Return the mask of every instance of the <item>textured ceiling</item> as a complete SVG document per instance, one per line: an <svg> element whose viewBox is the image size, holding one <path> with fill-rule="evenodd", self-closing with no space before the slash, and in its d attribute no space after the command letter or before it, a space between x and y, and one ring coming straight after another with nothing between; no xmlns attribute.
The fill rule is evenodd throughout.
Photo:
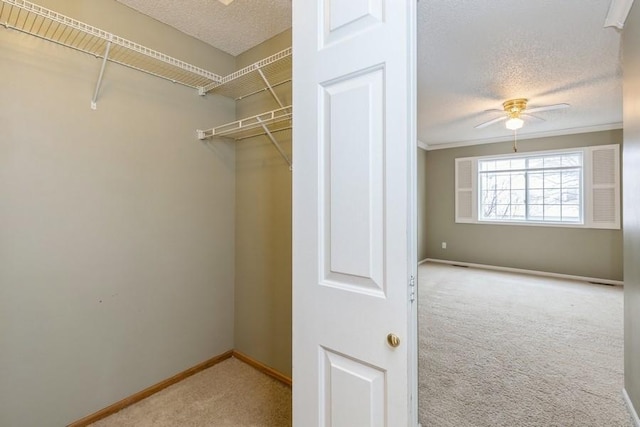
<svg viewBox="0 0 640 427"><path fill-rule="evenodd" d="M235 0L228 7L216 0L117 0L120 2L144 14L156 19L228 53L235 56L291 27L291 0Z"/></svg>
<svg viewBox="0 0 640 427"><path fill-rule="evenodd" d="M612 28L603 28L610 0L421 0L418 4L418 138L429 146L486 142L513 139L513 132L506 129L503 122L481 129L473 129L478 124L497 117L502 113L484 111L488 109L502 109L502 101L513 98L529 98L529 107L569 102L571 108L536 114L547 121L533 122L525 121L525 126L517 132L521 138L605 128L618 128L622 119L622 98L620 56L620 33Z"/></svg>
<svg viewBox="0 0 640 427"><path fill-rule="evenodd" d="M501 122L482 129L473 129L476 125L497 117L500 113L484 111L490 109L501 109L503 101L513 98L528 98L530 107L568 102L572 108L538 113L546 121L528 122L518 132L521 138L604 129L619 128L622 120L622 106L620 33L612 28L602 28L611 0L418 0L418 139L432 147L511 140L514 136ZM117 0L135 9L227 52L236 55L287 29L291 22L291 0L236 0L227 7L215 0Z"/></svg>

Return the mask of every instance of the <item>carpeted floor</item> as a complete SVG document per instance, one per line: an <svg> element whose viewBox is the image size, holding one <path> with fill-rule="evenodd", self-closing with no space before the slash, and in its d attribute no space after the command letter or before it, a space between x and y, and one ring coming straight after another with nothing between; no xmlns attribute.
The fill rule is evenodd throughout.
<svg viewBox="0 0 640 427"><path fill-rule="evenodd" d="M426 263L419 267L419 364L419 419L424 427L507 426L599 426L633 426L622 397L623 379L623 296L621 287L615 287Z"/></svg>
<svg viewBox="0 0 640 427"><path fill-rule="evenodd" d="M633 426L621 395L623 384L623 288L427 263L419 267L419 388L419 419L424 427L572 426L625 427ZM229 359L166 389L122 411L96 423L92 427L202 427L282 427L291 426L291 389L238 360Z"/></svg>
<svg viewBox="0 0 640 427"><path fill-rule="evenodd" d="M231 358L165 389L158 393L109 417L92 424L92 427L192 427L282 427L291 426L291 389L283 384L236 359Z"/></svg>

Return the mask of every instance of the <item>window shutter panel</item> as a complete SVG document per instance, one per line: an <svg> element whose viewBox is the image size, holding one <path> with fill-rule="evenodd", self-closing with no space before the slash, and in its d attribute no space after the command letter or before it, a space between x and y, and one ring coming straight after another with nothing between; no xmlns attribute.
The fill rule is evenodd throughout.
<svg viewBox="0 0 640 427"><path fill-rule="evenodd" d="M595 228L620 229L620 181L619 158L619 145L608 145L604 146L593 147L590 151L591 156L591 169L590 196L591 200L588 205L590 208L590 219L591 227Z"/></svg>
<svg viewBox="0 0 640 427"><path fill-rule="evenodd" d="M455 222L462 223L475 222L474 208L475 206L474 199L474 161L471 159L455 159Z"/></svg>

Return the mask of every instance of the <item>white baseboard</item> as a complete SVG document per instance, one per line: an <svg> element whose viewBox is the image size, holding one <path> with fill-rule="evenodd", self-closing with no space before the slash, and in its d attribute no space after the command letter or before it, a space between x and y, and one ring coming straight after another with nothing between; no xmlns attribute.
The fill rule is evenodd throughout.
<svg viewBox="0 0 640 427"><path fill-rule="evenodd" d="M440 263L444 264L465 266L468 267L517 273L558 278L596 283L600 283L619 286L623 285L623 281L571 275L549 272L516 268L496 266L490 265L444 260L427 258L427 259L420 261L419 264L426 262Z"/></svg>
<svg viewBox="0 0 640 427"><path fill-rule="evenodd" d="M640 419L637 412L636 411L626 390L626 389L623 388L623 396L628 409L636 427L640 427Z"/></svg>
<svg viewBox="0 0 640 427"><path fill-rule="evenodd" d="M429 261L431 261L427 258L425 259L424 259L418 262L418 265L420 265ZM421 427L420 425L419 427Z"/></svg>

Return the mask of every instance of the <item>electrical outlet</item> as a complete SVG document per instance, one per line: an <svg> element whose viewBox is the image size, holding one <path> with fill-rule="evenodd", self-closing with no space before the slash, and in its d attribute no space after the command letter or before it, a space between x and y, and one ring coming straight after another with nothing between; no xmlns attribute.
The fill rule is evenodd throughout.
<svg viewBox="0 0 640 427"><path fill-rule="evenodd" d="M441 245L442 249L446 249L447 248L447 244L446 242L442 242Z"/></svg>

